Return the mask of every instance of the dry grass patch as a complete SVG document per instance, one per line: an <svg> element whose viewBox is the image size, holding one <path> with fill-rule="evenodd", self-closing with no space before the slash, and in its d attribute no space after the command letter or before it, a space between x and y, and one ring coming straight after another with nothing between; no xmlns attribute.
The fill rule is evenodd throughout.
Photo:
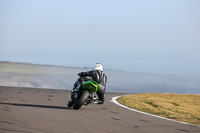
<svg viewBox="0 0 200 133"><path fill-rule="evenodd" d="M156 115L176 120L193 124L200 125L200 95L188 94L179 94L161 93L140 93L142 94L129 95L120 97L117 101L129 107L142 111Z"/></svg>

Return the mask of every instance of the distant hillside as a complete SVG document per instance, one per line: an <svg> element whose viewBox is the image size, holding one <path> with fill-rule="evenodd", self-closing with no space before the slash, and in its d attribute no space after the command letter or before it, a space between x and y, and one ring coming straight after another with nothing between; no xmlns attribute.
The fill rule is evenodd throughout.
<svg viewBox="0 0 200 133"><path fill-rule="evenodd" d="M118 92L142 93L157 92L173 93L196 94L200 94L200 76L186 75L178 75L156 74L148 73L134 72L130 72L115 70L106 70L104 71L108 78L107 87L107 91ZM65 67L61 66L41 65L23 63L5 62L0 62L0 86L12 86L27 87L46 88L67 89L71 89L78 76L77 75L78 72L91 70L88 68Z"/></svg>

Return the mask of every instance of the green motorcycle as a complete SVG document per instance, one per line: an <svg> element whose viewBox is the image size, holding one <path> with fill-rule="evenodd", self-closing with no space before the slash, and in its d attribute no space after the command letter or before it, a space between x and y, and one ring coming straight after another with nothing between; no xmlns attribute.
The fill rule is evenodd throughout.
<svg viewBox="0 0 200 133"><path fill-rule="evenodd" d="M87 105L95 102L95 95L94 97L93 93L97 92L98 88L98 83L94 81L89 77L84 83L83 81L83 84L78 83L78 84L75 89L72 90L71 94L71 98L72 100L68 102L68 107L72 107L72 105L75 110L81 109L82 105L86 105L87 107ZM81 78L80 76L79 78Z"/></svg>

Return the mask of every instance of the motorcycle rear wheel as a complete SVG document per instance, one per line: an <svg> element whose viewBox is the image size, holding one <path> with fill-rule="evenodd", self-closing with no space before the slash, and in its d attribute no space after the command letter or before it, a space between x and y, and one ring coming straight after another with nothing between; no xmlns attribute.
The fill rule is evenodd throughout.
<svg viewBox="0 0 200 133"><path fill-rule="evenodd" d="M83 90L82 94L81 95L77 101L73 104L73 108L76 110L80 109L81 107L85 102L89 96L90 94L88 90Z"/></svg>

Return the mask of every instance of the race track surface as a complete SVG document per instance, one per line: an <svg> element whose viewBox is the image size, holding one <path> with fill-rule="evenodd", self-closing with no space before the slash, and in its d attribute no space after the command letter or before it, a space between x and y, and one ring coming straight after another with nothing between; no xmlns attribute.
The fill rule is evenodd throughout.
<svg viewBox="0 0 200 133"><path fill-rule="evenodd" d="M200 133L200 128L196 126L188 125L166 120L161 119L139 113L123 108L110 101L114 96L126 95L123 93L106 93L106 100L105 104L101 105L94 104L92 105L84 106L79 110L74 110L66 106L70 96L70 92L67 90L39 89L32 88L28 88L6 87L0 86L0 133L87 133L128 133L189 133Z"/></svg>

